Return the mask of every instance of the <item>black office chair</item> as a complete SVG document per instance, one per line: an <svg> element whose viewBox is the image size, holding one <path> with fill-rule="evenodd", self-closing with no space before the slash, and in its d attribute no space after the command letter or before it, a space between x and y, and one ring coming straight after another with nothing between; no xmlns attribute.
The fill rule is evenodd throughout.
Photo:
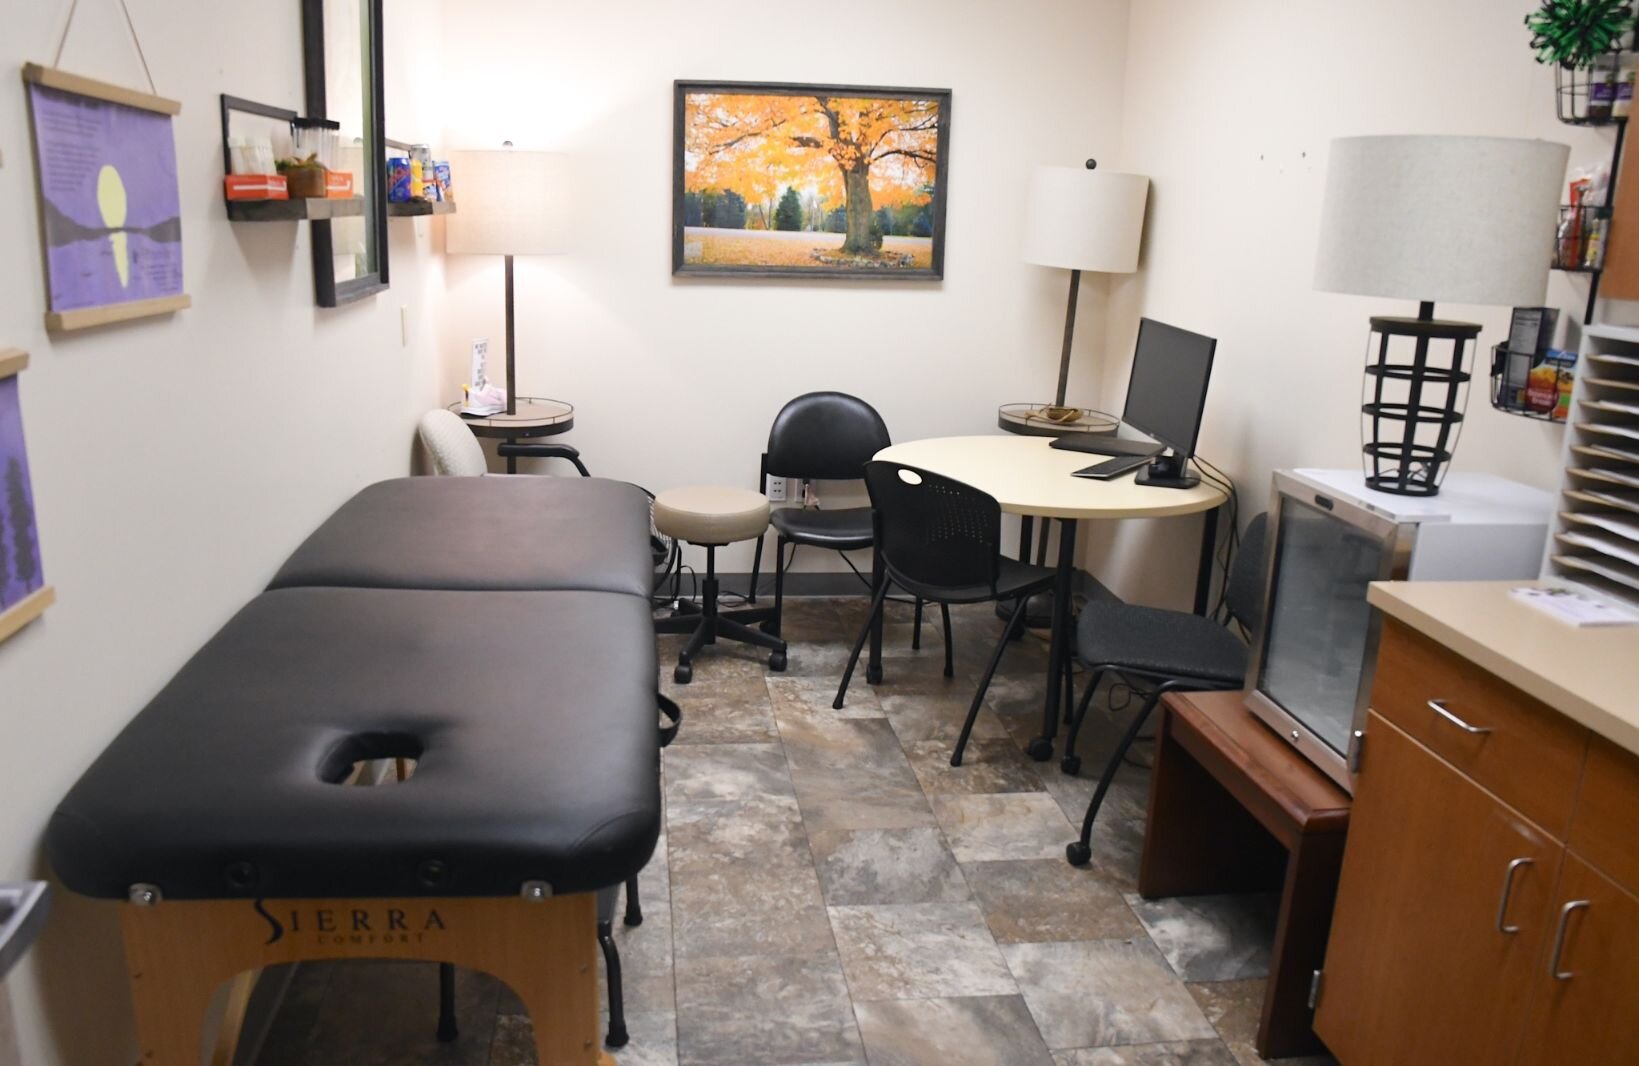
<svg viewBox="0 0 1639 1066"><path fill-rule="evenodd" d="M769 476L807 480L860 480L865 464L892 442L886 424L873 406L858 398L835 390L806 393L785 404L771 426L767 447L761 458L758 486L762 492ZM804 545L842 552L861 550L873 545L870 507L831 509L792 507L772 510L770 523L777 533L773 617L761 627L772 635L781 636L786 545ZM763 545L760 538L755 549L749 599L755 602ZM912 648L920 648L922 602L916 601ZM949 671L951 631L948 607L941 605Z"/></svg>
<svg viewBox="0 0 1639 1066"><path fill-rule="evenodd" d="M889 587L895 584L917 598L942 605L1013 600L1017 601L979 684L951 758L951 766L959 766L982 701L1029 595L1052 588L1056 574L1051 567L1032 565L1004 557L1000 551L1001 511L995 498L961 482L903 464L875 461L866 464L864 474L872 505L874 537L882 574L864 625L854 645L833 706L841 710L857 659L882 609ZM946 674L952 673L947 639Z"/></svg>
<svg viewBox="0 0 1639 1066"><path fill-rule="evenodd" d="M1073 866L1085 865L1091 857L1090 838L1096 816L1130 747L1155 706L1167 691L1229 691L1243 687L1250 649L1226 623L1237 623L1249 633L1255 632L1262 619L1267 515L1259 514L1249 524L1230 569L1224 603L1229 616L1225 623L1187 612L1131 605L1116 601L1094 601L1083 607L1078 622L1078 655L1091 674L1068 734L1061 769L1069 775L1078 773L1081 759L1075 753L1076 740L1101 679L1106 672L1154 685L1108 761L1086 813L1079 840L1066 846L1067 859Z"/></svg>

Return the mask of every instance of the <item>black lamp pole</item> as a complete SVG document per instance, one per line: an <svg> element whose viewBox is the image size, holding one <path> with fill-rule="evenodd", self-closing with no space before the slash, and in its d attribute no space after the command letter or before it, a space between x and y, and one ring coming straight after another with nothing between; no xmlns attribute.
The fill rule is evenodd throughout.
<svg viewBox="0 0 1639 1066"><path fill-rule="evenodd" d="M1070 271L1069 291L1059 372L1054 407L1064 407L1066 400L1068 375L1070 363L1081 270L1077 268Z"/></svg>
<svg viewBox="0 0 1639 1066"><path fill-rule="evenodd" d="M506 414L511 415L516 414L517 391L515 369L515 313L514 290L514 263L512 254L504 255L505 266L505 365L507 385L507 395Z"/></svg>

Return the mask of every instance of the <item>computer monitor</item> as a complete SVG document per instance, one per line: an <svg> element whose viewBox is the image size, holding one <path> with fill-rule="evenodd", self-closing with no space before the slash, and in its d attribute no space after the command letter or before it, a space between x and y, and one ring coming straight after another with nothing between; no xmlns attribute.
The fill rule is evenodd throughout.
<svg viewBox="0 0 1639 1066"><path fill-rule="evenodd" d="M1156 439L1173 453L1160 459L1140 481L1159 484L1166 478L1194 483L1185 475L1184 464L1193 456L1201 421L1217 340L1161 322L1145 318L1141 320L1122 421Z"/></svg>

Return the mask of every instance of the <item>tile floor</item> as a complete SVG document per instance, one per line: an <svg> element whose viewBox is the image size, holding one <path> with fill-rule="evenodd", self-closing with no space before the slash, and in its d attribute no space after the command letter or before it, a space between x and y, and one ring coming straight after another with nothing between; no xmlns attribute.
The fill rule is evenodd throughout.
<svg viewBox="0 0 1639 1066"><path fill-rule="evenodd" d="M869 687L859 674L841 713L830 705L864 601L808 599L788 602L789 670L772 676L752 650L726 644L698 659L692 685L673 686L669 666L681 638L662 638L662 687L685 707L684 728L664 756L665 834L640 883L646 920L639 928L614 927L621 946L631 1044L614 1055L620 1066L772 1066L855 1063L873 1066L1243 1066L1261 1061L1251 1047L1273 931L1273 898L1253 895L1146 901L1134 892L1148 777L1141 768L1125 767L1100 817L1091 866L1077 871L1063 860L1117 728L1107 720L1082 734L1083 777L1028 760L1021 748L1039 729L1046 647L1034 636L1010 646L960 769L948 766L949 753L999 623L987 606L953 611L958 676L945 680L936 611L925 623L922 652L911 651L909 610L894 608L885 636L885 683ZM406 1064L517 1066L534 1063L528 1021L510 992L482 974L459 974L461 1038L448 1046L433 1041L437 980L430 964L352 963L303 967L258 1061L260 1066Z"/></svg>

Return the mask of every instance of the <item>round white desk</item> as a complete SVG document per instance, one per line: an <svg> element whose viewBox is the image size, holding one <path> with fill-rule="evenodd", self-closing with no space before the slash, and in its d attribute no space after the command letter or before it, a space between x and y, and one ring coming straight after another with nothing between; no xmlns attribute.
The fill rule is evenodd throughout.
<svg viewBox="0 0 1639 1066"><path fill-rule="evenodd" d="M1060 519L1057 583L1054 594L1047 693L1042 732L1028 747L1030 756L1040 762L1052 757L1062 697L1067 711L1074 704L1069 677L1070 604L1074 562L1076 519L1156 518L1205 512L1197 575L1195 611L1204 614L1208 608L1219 508L1228 501L1225 493L1205 481L1188 490L1137 485L1135 472L1107 482L1074 477L1072 472L1102 461L1104 457L1050 447L1053 438L999 434L925 439L893 445L876 454L875 459L903 463L964 482L993 496L1004 512L1021 516L1020 560L1028 561L1031 519ZM880 632L873 632L867 679L873 683L881 678ZM1042 534L1044 544L1048 532L1044 520Z"/></svg>

